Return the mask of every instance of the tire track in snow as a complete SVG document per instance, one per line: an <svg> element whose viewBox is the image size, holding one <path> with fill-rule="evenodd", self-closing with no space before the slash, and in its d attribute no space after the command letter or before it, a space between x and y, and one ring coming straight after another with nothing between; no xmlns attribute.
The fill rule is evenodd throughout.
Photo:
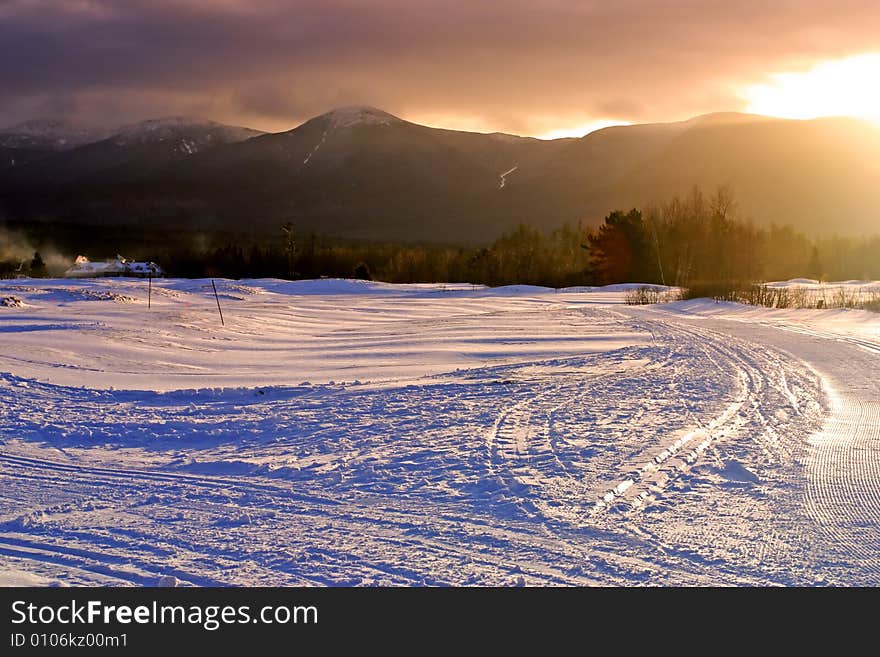
<svg viewBox="0 0 880 657"><path fill-rule="evenodd" d="M531 489L541 487L542 479L540 461L547 458L553 459L564 468L564 464L558 458L549 437L549 417L561 408L575 402L567 393L564 385L548 386L541 392L504 409L497 417L487 439L489 450L488 471L498 477L509 495L516 500L515 504L525 515L532 516L540 512L533 502L534 496L525 495ZM537 427L532 422L533 417L544 418ZM564 401L558 402L561 394Z"/></svg>
<svg viewBox="0 0 880 657"><path fill-rule="evenodd" d="M561 382L544 385L540 391L505 408L498 414L486 437L489 473L500 481L504 491L526 517L539 517L545 521L562 522L576 527L585 526L594 490L584 481L585 472L561 454L567 440L556 428L557 417L561 412L589 406L590 397L601 393L603 383L621 376L635 377L638 372L660 369L671 362L671 356L666 355L659 361L624 358L600 365L607 370L557 375Z"/></svg>
<svg viewBox="0 0 880 657"><path fill-rule="evenodd" d="M797 400L787 385L786 368L803 369L805 365L787 362L784 355L714 331L652 320L652 331L657 341L665 345L692 344L702 355L700 360L688 363L688 367L714 367L736 380L736 393L717 416L701 423L696 417L697 426L669 442L650 449L647 461L642 457L640 466L624 460L617 468L629 473L598 495L580 480L577 471L559 457L556 446L560 440L553 427L554 418L561 410L588 402L590 394L601 394L601 376L573 377L564 384L547 387L539 393L505 408L497 417L487 436L490 472L500 477L507 491L526 515L542 514L546 519L564 520L581 526L590 515L570 504L566 509L564 499L595 499L592 515L620 505L629 510L641 510L672 484L699 463L703 454L717 441L738 438L748 423L756 425L761 432L748 438L766 452L772 446L774 427L766 415L774 409L764 407L763 398L769 389L779 393L797 411ZM648 364L649 369L672 365L676 356L674 351L662 362ZM549 461L556 462L554 467L546 467Z"/></svg>
<svg viewBox="0 0 880 657"><path fill-rule="evenodd" d="M761 345L779 348L808 364L824 382L830 405L823 426L807 438L801 448L802 476L794 479L801 488L801 499L808 517L815 522L815 528L803 527L804 539L811 547L811 562L807 565L809 574L839 584L877 585L880 581L880 446L880 362L877 357L878 344L872 341L813 327L739 318L734 315L730 320L711 319L698 322L734 339L745 337ZM790 391L786 380L783 392Z"/></svg>
<svg viewBox="0 0 880 657"><path fill-rule="evenodd" d="M633 470L604 493L592 508L594 514L606 511L622 503L635 510L641 509L653 499L653 495L661 491L679 474L686 470L712 442L712 432L724 426L739 410L745 401L747 393L747 381L740 369L738 370L739 390L737 399L728 405L722 414L711 420L706 428L702 425L691 430L664 446L647 462ZM654 339L666 337L670 334L669 327L661 327L666 329L666 336L655 328L652 332ZM678 454L692 445L682 458ZM705 345L701 345L704 352L708 354Z"/></svg>
<svg viewBox="0 0 880 657"><path fill-rule="evenodd" d="M194 575L166 564L150 562L134 557L133 553L116 554L57 544L37 540L30 534L26 539L17 534L0 533L0 554L73 568L115 578L133 585L146 586L155 585L162 575L172 575L185 584L200 586L227 586L226 582Z"/></svg>
<svg viewBox="0 0 880 657"><path fill-rule="evenodd" d="M655 322L654 337L671 343L690 341L702 350L710 364L719 369L731 368L737 384L736 396L719 415L704 423L697 421L697 426L664 446L647 462L631 471L628 476L606 491L595 504L594 513L600 513L622 503L632 510L641 510L651 503L655 496L692 468L713 443L736 433L747 421L749 412L756 412L759 406L758 395L765 384L766 374L742 357L743 344L732 346L728 336L722 336L714 332L692 327L675 326L665 322ZM771 359L764 353L763 358L765 363Z"/></svg>
<svg viewBox="0 0 880 657"><path fill-rule="evenodd" d="M780 409L796 414L803 397L802 365L778 357L789 345L819 338L790 334L768 350L761 331L738 333L702 320L690 333L677 330L692 323L670 319L666 326L650 321L671 360L645 364L645 376L597 378L596 365L607 366L606 357L583 359L584 373L568 367L579 358L561 357L554 366L527 354L517 365L535 371L557 366L567 370L529 380L526 373L515 388L498 387L486 398L461 407L464 431L436 431L438 449L456 451L456 458L414 457L412 463L391 459L352 484L336 487L345 475L281 480L266 471L213 477L158 470L137 470L142 464L115 469L110 460L69 462L30 458L48 452L40 443L11 442L8 451L23 450L24 456L0 455L0 464L16 490L7 496L12 509L45 504L47 524L33 526L32 543L53 547L71 540L86 548L134 556L144 564L163 563L158 550L168 550L180 566L208 576L232 572L245 581L333 584L372 579L400 583L462 583L458 566L468 564L477 583L504 583L521 573L543 583L625 582L796 582L791 576L807 559L766 576L760 568L773 556L775 532L815 533L817 546L838 544L841 569L876 563L876 474L852 434L876 429L878 417L868 402L879 398L876 387L856 396L856 406L833 409L832 418L850 417L837 435L829 419L827 444L817 445L805 462L804 492L813 496L812 513L827 525L820 533L808 518L801 525L771 514L743 516L741 503L751 504L768 489L761 484L731 492L719 485L711 458L753 441L772 455L775 442L789 440L772 414ZM646 514L604 514L591 525L589 513L600 486L584 483L584 467L598 469L571 446L601 437L636 444L642 436L653 440L652 449L617 449L617 445L597 443L599 468L614 483L625 482L632 467L673 447L657 466L660 495L652 526ZM741 543L747 561L712 562L712 550L729 539L712 535L716 511L754 522L767 539L753 530ZM44 405L36 392L10 390L0 414L38 429L41 421L51 428L57 417L26 416ZM52 516L51 503L81 499L83 494L121 502L104 516ZM265 507L279 514L259 527L225 529L212 524L237 503L246 514ZM702 389L717 407L702 412L701 387L690 385L699 371L721 371L740 382L715 400L711 383ZM638 528L654 529L677 511L689 510L709 528L702 534L684 526L635 541ZM486 472L497 476L507 509L471 494L470 481ZM838 385L849 369L865 375L866 351L827 340L822 343L835 355L851 352L859 357L835 370ZM639 404L656 394L667 404L680 394L686 401L641 423ZM423 424L396 426L404 439L446 418L426 405ZM364 444L363 454L383 458L404 443ZM611 389L618 398L596 405L611 418L588 412L592 397ZM686 456L708 428L712 442L691 465ZM141 508L125 504L165 488L174 492ZM696 434L680 444L679 422L690 412ZM616 510L627 510L630 496L644 491L637 481L622 492ZM165 524L163 513L180 508L191 514L183 524ZM401 470L411 467L427 481L417 489ZM743 402L718 426L711 426L728 408L720 401ZM242 576L228 563L251 562L254 569ZM153 552L145 555L138 542L151 541L158 530ZM672 373L650 381L652 366ZM107 519L118 511L124 528ZM297 549L316 556L298 561ZM634 325L627 309L620 324ZM845 468L832 462L835 458L853 462ZM388 475L388 488L373 487ZM344 444L337 453L344 456L352 447ZM864 581L877 581L868 568ZM852 402L852 389L840 394ZM311 437L323 445L323 433ZM8 550L28 551L12 543ZM388 412L383 404L374 416Z"/></svg>
<svg viewBox="0 0 880 657"><path fill-rule="evenodd" d="M139 586L149 586L151 578L154 584L157 579L131 573L120 572L109 566L88 563L59 554L50 549L39 549L31 547L25 547L5 542L4 535L0 534L0 555L26 561L63 567L72 571L84 573L90 576L98 575L104 578L110 578L120 585Z"/></svg>
<svg viewBox="0 0 880 657"><path fill-rule="evenodd" d="M104 481L129 481L146 480L155 482L178 483L216 490L220 487L238 491L251 492L255 491L282 494L291 499L329 505L338 504L334 499L303 494L295 491L292 485L277 485L249 482L240 478L235 479L220 477L199 476L152 470L117 469L95 466L87 466L74 463L64 463L52 460L0 454L0 462L15 467L24 467L58 473L72 473L90 476L90 481L99 482L93 476L108 478Z"/></svg>
<svg viewBox="0 0 880 657"><path fill-rule="evenodd" d="M144 494L151 490L143 485L160 486L167 483L204 490L211 496L248 489L262 493L263 497L248 503L260 507L265 499L274 499L273 511L294 513L299 518L333 519L331 544L337 539L345 545L344 535L371 539L387 553L384 558L366 560L355 552L310 546L309 552L321 555L321 566L326 572L318 574L253 547L238 552L212 547L210 556L198 552L199 546L145 529L136 533L116 527L111 532L50 529L49 535L31 534L16 547L7 545L5 554L114 577L120 563L136 565L140 573L120 572L118 578L132 585L151 585L164 573L196 585L225 585L229 583L196 576L181 568L170 568L166 563L172 554L177 561L257 560L266 567L295 578L297 585L332 585L350 581L353 576L389 579L398 583L453 583L429 577L417 570L408 570L393 555L396 551L401 559L416 550L439 560L462 559L485 570L510 571L512 567L498 563L505 557L464 546L456 542L454 537L427 537L410 534L420 515L411 509L376 508L367 502L331 500L332 506L325 508L316 497L304 495L290 496L287 488L218 478L177 475L127 469L118 471L100 467L76 466L49 460L0 454L0 461L16 467L18 477L26 477L23 469L35 469L54 482L53 475L64 477L68 486L79 480L90 486L110 485L119 491L123 481L126 488ZM519 573L547 582L559 584L571 583L564 573L545 569L516 566L506 577L512 579ZM540 537L521 530L510 529L508 540L532 551L542 544ZM462 517L447 518L448 526L461 528L470 524ZM187 495L189 511L199 508L191 496L192 490L185 488L179 495ZM425 510L423 520L435 522L439 519L438 510ZM475 524L467 530L476 535L489 531L487 526ZM89 552L65 546L73 542L94 547ZM1 533L0 542L10 542L11 533ZM50 542L50 537L63 544Z"/></svg>
<svg viewBox="0 0 880 657"><path fill-rule="evenodd" d="M834 547L833 551L859 563L858 582L876 585L880 580L880 541L876 538L880 523L880 387L877 382L880 377L880 344L874 341L808 326L779 324L767 321L762 326L811 337L834 345L850 345L869 354L861 358L862 367L854 367L845 362L831 358L822 359L815 365L825 379L831 406L829 416L822 430L811 437L806 461L807 481L805 489L805 501L808 512Z"/></svg>
<svg viewBox="0 0 880 657"><path fill-rule="evenodd" d="M238 502L227 510L242 513L265 511L267 503L271 511L295 512L299 516L315 516L323 518L336 513L335 508L341 504L337 500L295 492L293 481L286 485L225 478L132 469L120 469L64 463L48 459L0 454L0 464L13 468L18 479L44 479L52 486L62 479L68 487L75 483L91 488L107 486L115 491L142 494L153 491L162 492L168 484L181 487L175 496L188 499L187 509L199 509L199 501L217 507L216 499L241 494L249 501L243 506ZM103 552L89 551L80 564L75 561L77 552L47 541L48 535L28 558L39 561L39 554L49 555L43 561L109 575L114 563L136 563L145 572L155 575L127 578L133 584L151 585L161 575L170 574L185 582L200 586L226 586L228 582L190 574L186 570L171 568L167 563L168 555L173 554L179 560L186 558L197 565L208 559L253 559L253 553L234 554L212 545L209 553L204 552L204 545L146 532L131 540L126 539L124 531L116 527L109 533L93 530L88 535L72 536L78 533L62 530L60 538L65 542L72 537L103 547ZM297 573L298 584L325 585L337 583L331 578L313 578ZM0 533L0 541L9 541L11 533ZM39 534L29 534L35 542ZM105 564L98 569L93 563ZM159 548L159 544L166 545L168 549ZM346 564L344 556L339 564Z"/></svg>
<svg viewBox="0 0 880 657"><path fill-rule="evenodd" d="M880 402L831 390L832 410L831 415L822 431L811 437L807 469L806 503L809 512L834 545L859 562L860 570L867 574L866 581L876 585L880 580L880 542L877 537L880 526Z"/></svg>

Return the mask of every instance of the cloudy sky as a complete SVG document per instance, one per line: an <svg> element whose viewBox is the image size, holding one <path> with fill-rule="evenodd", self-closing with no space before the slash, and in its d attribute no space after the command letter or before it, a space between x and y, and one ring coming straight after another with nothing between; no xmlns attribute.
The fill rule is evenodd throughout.
<svg viewBox="0 0 880 657"><path fill-rule="evenodd" d="M714 111L755 109L752 90L774 85L778 74L799 74L826 62L880 52L880 2L852 0L698 1L476 0L0 0L0 126L28 118L53 116L119 123L172 114L194 115L269 130L284 130L336 106L370 104L412 121L455 128L537 135L581 133L602 122L642 122L676 120Z"/></svg>

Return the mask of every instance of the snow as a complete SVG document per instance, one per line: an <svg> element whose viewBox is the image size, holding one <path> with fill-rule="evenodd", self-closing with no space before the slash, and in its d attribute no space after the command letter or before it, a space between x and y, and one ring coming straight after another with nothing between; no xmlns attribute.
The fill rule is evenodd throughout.
<svg viewBox="0 0 880 657"><path fill-rule="evenodd" d="M325 115L332 121L333 128L345 128L360 125L390 125L394 123L399 123L402 121L394 116L376 108L367 106L348 106L335 109Z"/></svg>
<svg viewBox="0 0 880 657"><path fill-rule="evenodd" d="M0 583L168 585L609 585L676 584L792 585L880 583L880 472L879 315L852 310L770 310L702 300L630 308L622 302L635 284L556 290L532 286L396 285L365 281L216 280L226 325L220 325L210 280L154 279L151 309L144 279L3 280L0 296L17 296L26 305L0 309Z"/></svg>
<svg viewBox="0 0 880 657"><path fill-rule="evenodd" d="M860 301L880 301L880 281L860 280L853 280L837 282L822 282L812 279L797 278L786 281L777 281L766 283L768 288L785 289L792 291L804 291L809 300L816 302L823 299L824 305L833 304L837 300L849 298Z"/></svg>
<svg viewBox="0 0 880 657"><path fill-rule="evenodd" d="M187 155L194 154L198 152L198 145L192 140L186 139L182 139L178 147L179 151Z"/></svg>
<svg viewBox="0 0 880 657"><path fill-rule="evenodd" d="M35 119L14 125L0 131L0 146L11 148L29 148L62 150L79 146L106 138L112 130L107 127L89 127L77 124L70 121L58 119Z"/></svg>
<svg viewBox="0 0 880 657"><path fill-rule="evenodd" d="M216 281L227 327L221 330L210 280L153 279L151 309L146 311L148 287L146 280L62 279L28 283L18 280L0 286L0 295L15 295L30 305L29 312L4 317L6 352L0 355L0 372L10 367L3 361L21 362L9 353L28 353L28 374L64 385L81 385L89 372L102 371L99 380L88 381L89 387L156 390L198 387L239 387L253 385L294 385L306 380L317 383L363 380L377 381L437 374L459 367L469 367L488 358L538 357L618 348L632 337L572 334L571 329L542 327L537 334L525 319L500 328L490 337L472 335L469 325L495 308L506 312L521 306L528 311L536 302L528 296L564 298L549 288L517 286L490 289L467 285L428 285L398 286L375 282L332 279L294 282L271 280ZM403 319L405 324L429 323L439 312L460 317L466 329L449 331L445 325L395 336L389 333ZM63 326L77 333L70 350L58 334ZM376 308L376 296L383 299L382 307Z"/></svg>
<svg viewBox="0 0 880 657"><path fill-rule="evenodd" d="M124 127L112 136L114 145L121 147L137 144L151 143L176 140L178 150L186 155L190 155L199 151L207 143L232 143L245 140L264 133L249 128L230 126L203 119L181 116L170 116L161 118L144 120Z"/></svg>
<svg viewBox="0 0 880 657"><path fill-rule="evenodd" d="M853 344L871 353L880 353L880 317L878 313L865 310L840 308L836 309L775 309L761 308L739 304L701 299L669 304L665 307L666 312L705 317L772 327L785 332L818 337Z"/></svg>
<svg viewBox="0 0 880 657"><path fill-rule="evenodd" d="M820 285L819 281L814 279L796 278L785 281L778 281L766 283L770 287L794 287L806 285Z"/></svg>
<svg viewBox="0 0 880 657"><path fill-rule="evenodd" d="M307 165L311 159L325 142L328 134L328 130L324 130L321 138L317 145L312 149L304 160L302 165Z"/></svg>
<svg viewBox="0 0 880 657"><path fill-rule="evenodd" d="M0 586L8 587L64 586L64 584L28 571L8 567L0 571Z"/></svg>
<svg viewBox="0 0 880 657"><path fill-rule="evenodd" d="M308 153L302 162L303 166L307 165L325 143L328 137L338 130L364 125L375 126L389 126L396 123L402 123L401 119L376 108L365 106L350 106L338 108L318 117L329 124L323 132L319 141ZM293 134L297 131L293 130L287 134Z"/></svg>
<svg viewBox="0 0 880 657"><path fill-rule="evenodd" d="M499 175L500 180L499 189L503 189L506 185L506 181L507 177L513 173L518 169L518 165L517 165L504 172Z"/></svg>
<svg viewBox="0 0 880 657"><path fill-rule="evenodd" d="M494 132L495 133L488 133L491 138L497 141L510 144L514 144L521 143L534 138L525 137L506 133Z"/></svg>
<svg viewBox="0 0 880 657"><path fill-rule="evenodd" d="M209 128L215 126L220 126L217 123L203 119L180 116L171 116L161 118L149 119L125 126L119 130L116 136L118 138L130 138L141 137L147 134L153 133L161 135L169 131L195 127L204 128Z"/></svg>

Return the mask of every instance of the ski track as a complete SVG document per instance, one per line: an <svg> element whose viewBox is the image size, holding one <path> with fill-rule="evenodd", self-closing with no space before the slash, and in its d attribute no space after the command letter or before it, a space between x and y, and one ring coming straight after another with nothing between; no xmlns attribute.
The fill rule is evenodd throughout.
<svg viewBox="0 0 880 657"><path fill-rule="evenodd" d="M514 173L518 169L518 165L516 165L511 168L503 173L499 174L500 183L499 184L499 189L503 189L506 185L507 181L507 177Z"/></svg>
<svg viewBox="0 0 880 657"><path fill-rule="evenodd" d="M880 580L880 542L877 538L877 528L880 523L880 359L880 341L830 330L826 327L799 322L757 321L733 316L727 326L747 323L751 327L746 331L759 337L762 344L784 349L810 363L821 378L828 398L827 415L822 425L800 448L799 460L803 463L803 478L798 492L803 496L804 509L822 538L814 547L818 552L814 567L820 582L876 586ZM793 334L804 338L792 340L787 335ZM786 385L785 393L794 396Z"/></svg>
<svg viewBox="0 0 880 657"><path fill-rule="evenodd" d="M807 464L809 478L806 495L809 511L829 538L849 559L853 558L861 564L854 574L860 580L875 585L880 579L880 545L875 531L880 524L880 424L880 402L836 395L832 397L832 415L824 431L811 440L812 449Z"/></svg>
<svg viewBox="0 0 880 657"><path fill-rule="evenodd" d="M320 148L325 142L328 134L328 130L324 130L322 134L321 138L317 145L310 151L306 157L303 162L303 166L307 165L312 158L317 152Z"/></svg>
<svg viewBox="0 0 880 657"><path fill-rule="evenodd" d="M184 585L348 585L577 584L879 584L880 580L880 409L875 342L808 329L689 318L657 310L618 306L549 304L538 315L559 325L590 324L651 337L650 343L593 354L525 358L373 387L275 387L256 397L253 389L140 393L70 388L4 374L0 383L0 561L81 583L149 585L170 574ZM402 328L389 322L385 344L472 325L466 316L434 318L426 314ZM507 313L494 311L479 318L487 326L508 321Z"/></svg>

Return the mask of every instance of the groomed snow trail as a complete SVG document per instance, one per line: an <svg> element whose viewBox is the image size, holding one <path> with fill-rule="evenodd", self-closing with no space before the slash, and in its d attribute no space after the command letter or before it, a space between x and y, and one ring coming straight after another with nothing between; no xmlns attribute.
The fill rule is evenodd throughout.
<svg viewBox="0 0 880 657"><path fill-rule="evenodd" d="M880 393L874 381L873 389L864 389L869 394L833 393L832 415L824 430L811 439L811 448L807 466L809 477L807 489L807 503L811 516L816 520L846 564L853 566L849 576L845 572L840 575L851 583L876 586L880 581L880 540L877 536L877 530L880 525L880 430Z"/></svg>
<svg viewBox="0 0 880 657"><path fill-rule="evenodd" d="M137 325L142 301L136 283L101 282L112 294L65 291L60 311L36 285L26 307L0 316L0 328L23 349L2 355L0 381L0 580L100 584L145 585L171 574L186 585L650 584L880 584L877 531L880 520L880 375L875 342L784 322L729 321L678 305L630 309L608 294L413 288L373 289L365 295L292 295L276 283L223 283L230 327L209 341L212 303L200 284L170 282L160 289L156 329ZM121 370L151 372L153 391L47 383L53 357L63 379L73 371L125 383ZM229 375L229 388L176 389L183 365L212 382ZM319 379L323 361L335 380Z"/></svg>
<svg viewBox="0 0 880 657"><path fill-rule="evenodd" d="M863 337L841 334L816 325L786 324L748 321L722 322L728 329L747 334L764 344L787 350L793 356L811 364L822 377L829 401L829 411L822 428L809 438L801 458L805 468L804 500L807 513L817 525L823 539L816 544L823 554L822 567L832 582L858 585L877 585L880 581L880 416L880 339L876 336Z"/></svg>

